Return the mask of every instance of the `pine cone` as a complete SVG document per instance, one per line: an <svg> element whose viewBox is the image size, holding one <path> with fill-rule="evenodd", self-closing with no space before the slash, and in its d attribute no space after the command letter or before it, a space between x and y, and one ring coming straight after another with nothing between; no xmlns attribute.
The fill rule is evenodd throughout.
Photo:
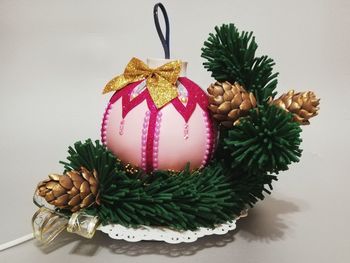
<svg viewBox="0 0 350 263"><path fill-rule="evenodd" d="M272 101L271 103L282 108L287 111L292 113L295 121L301 124L309 124L309 119L317 115L319 108L319 103L320 99L317 99L315 95L312 91L294 93L296 92L293 90L291 90L287 93L282 95L277 99Z"/></svg>
<svg viewBox="0 0 350 263"><path fill-rule="evenodd" d="M95 203L99 204L98 184L97 171L90 172L82 166L80 171L73 170L65 173L64 175L50 174L48 179L40 182L37 188L38 194L42 197L44 197L47 202L61 209L68 209L72 212L76 212L80 209L88 207Z"/></svg>
<svg viewBox="0 0 350 263"><path fill-rule="evenodd" d="M222 83L218 82L212 84L208 87L209 99L209 109L213 114L213 118L219 121L223 125L227 127L231 127L236 124L239 118L248 114L249 110L256 107L256 100L253 94L246 91L239 83L235 82L233 85L226 81Z"/></svg>

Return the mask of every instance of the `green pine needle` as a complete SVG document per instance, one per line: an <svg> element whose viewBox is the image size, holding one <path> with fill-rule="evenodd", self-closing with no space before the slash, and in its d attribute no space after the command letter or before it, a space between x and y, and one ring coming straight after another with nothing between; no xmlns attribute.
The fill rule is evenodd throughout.
<svg viewBox="0 0 350 263"><path fill-rule="evenodd" d="M274 91L277 85L277 79L278 73L273 73L274 61L266 56L256 57L255 54L258 46L252 32L247 32L243 31L240 33L234 24L224 24L220 27L215 27L215 34L210 34L202 49L202 57L207 60L203 64L206 69L211 72L212 77L221 82L228 81L231 83L238 82L255 95L258 103L261 104L267 100L270 96L274 97L276 93Z"/></svg>
<svg viewBox="0 0 350 263"><path fill-rule="evenodd" d="M292 120L292 115L275 106L264 105L252 110L249 116L241 119L240 124L228 132L227 136L224 140L224 150L229 154L228 158L231 164L232 169L240 168L250 173L260 173L262 172L277 173L282 170L288 170L288 165L294 162L298 162L302 151L299 146L302 141L300 137L301 130L300 125Z"/></svg>
<svg viewBox="0 0 350 263"><path fill-rule="evenodd" d="M91 170L96 168L100 184L100 205L95 205L86 209L89 214L98 215L103 225L112 223L135 227L142 225L155 226L162 226L180 230L194 230L200 227L214 227L218 224L234 219L244 209L248 206L252 206L260 199L264 198L263 192L270 193L266 186L270 186L273 180L278 179L274 176L263 173L258 175L242 174L238 176L226 171L220 162L212 162L202 170L190 171L188 165L176 175L168 171L156 171L151 174L146 174L141 171L136 174L127 173L123 165L113 154L97 141L93 143L90 139L83 143L78 141L73 147L69 147L68 161L63 163L66 170L79 169L82 165Z"/></svg>
<svg viewBox="0 0 350 263"><path fill-rule="evenodd" d="M74 145L74 147L69 147L68 151L69 155L67 158L68 162L59 161L64 165L65 170L64 172L72 170L79 170L82 166L91 171L95 169L98 172L99 178L100 191L106 192L106 193L114 191L111 182L116 169L122 169L122 165L120 161L116 158L114 154L109 151L97 140L93 143L91 139L89 139L84 142L77 141Z"/></svg>

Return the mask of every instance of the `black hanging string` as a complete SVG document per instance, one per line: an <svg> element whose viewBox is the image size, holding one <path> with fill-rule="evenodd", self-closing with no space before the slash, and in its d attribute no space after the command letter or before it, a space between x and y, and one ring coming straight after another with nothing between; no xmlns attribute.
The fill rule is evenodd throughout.
<svg viewBox="0 0 350 263"><path fill-rule="evenodd" d="M153 13L155 26L159 37L163 47L165 55L165 59L169 59L170 57L170 49L169 38L170 33L169 22L168 16L165 8L163 4L162 3L158 3L154 5ZM164 17L165 23L166 28L165 37L164 36L161 28L159 23L158 12L158 8L160 8Z"/></svg>

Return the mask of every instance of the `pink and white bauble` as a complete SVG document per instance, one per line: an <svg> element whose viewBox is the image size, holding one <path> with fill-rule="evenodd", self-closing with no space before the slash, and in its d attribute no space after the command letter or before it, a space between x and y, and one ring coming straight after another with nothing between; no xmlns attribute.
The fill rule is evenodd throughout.
<svg viewBox="0 0 350 263"><path fill-rule="evenodd" d="M104 114L101 131L102 141L122 162L131 164L140 167L148 172L155 170L173 170L178 171L183 169L188 162L191 170L203 167L211 157L215 142L215 131L207 109L208 103L208 97L202 89L188 78L183 76L187 64L184 64L182 72L177 82L177 87L179 96L158 110L151 98L146 86L145 80L132 83L115 93L110 100ZM170 61L162 60L163 64Z"/></svg>

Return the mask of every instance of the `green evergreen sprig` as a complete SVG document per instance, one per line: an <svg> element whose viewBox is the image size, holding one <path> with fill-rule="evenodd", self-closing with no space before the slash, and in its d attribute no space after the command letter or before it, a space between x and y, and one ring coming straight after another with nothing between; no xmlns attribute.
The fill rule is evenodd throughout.
<svg viewBox="0 0 350 263"><path fill-rule="evenodd" d="M215 27L215 34L211 33L208 39L204 43L202 50L202 57L208 60L202 64L206 69L212 73L211 76L220 82L227 81L231 83L238 82L247 90L253 93L260 104L267 100L270 97L274 97L276 93L274 91L277 85L277 79L278 73L273 73L274 61L266 56L256 57L255 54L258 46L252 32L247 32L243 31L240 33L234 24L224 24L220 27Z"/></svg>
<svg viewBox="0 0 350 263"><path fill-rule="evenodd" d="M70 146L68 149L68 154L67 161L60 161L60 163L64 165L65 171L75 170L79 171L82 166L91 171L95 169L98 173L99 178L100 191L107 192L110 188L111 183L114 177L115 171L123 167L120 161L116 158L114 154L109 151L97 140L93 143L91 139L88 139L84 142L79 141L74 144L74 147Z"/></svg>
<svg viewBox="0 0 350 263"><path fill-rule="evenodd" d="M104 201L102 205L97 208L97 212L100 216L102 222L117 223L128 226L146 225L167 226L179 229L193 230L201 226L212 227L217 223L225 222L233 219L234 215L231 207L233 201L231 191L231 185L227 178L222 174L220 167L210 167L201 172L197 172L191 173L187 167L183 171L176 175L171 175L166 171L157 171L151 177L147 176L143 179L137 179L118 171L114 182L115 192L107 194L101 192L101 197Z"/></svg>
<svg viewBox="0 0 350 263"><path fill-rule="evenodd" d="M276 176L265 174L254 175L248 174L233 174L230 170L225 170L220 162L212 162L203 169L191 172L188 166L177 174L167 171L156 171L151 174L145 174L142 170L134 174L127 172L124 166L113 154L97 141L93 143L90 139L83 143L78 141L73 147L69 147L67 162L62 162L67 170L79 169L82 165L91 170L95 168L99 176L100 188L100 205L95 205L85 210L89 213L98 216L103 224L113 223L136 227L141 225L169 227L180 230L194 230L200 227L213 227L217 224L226 222L240 215L241 211L248 206L252 206L260 199L264 198L263 192L270 193L268 186L272 189L271 182L277 180Z"/></svg>
<svg viewBox="0 0 350 263"><path fill-rule="evenodd" d="M282 170L288 170L288 165L294 162L298 162L301 154L300 144L302 140L300 136L301 130L300 125L296 122L292 120L292 115L284 110L272 105L261 105L256 109L251 110L249 116L240 119L240 124L233 129L228 131L227 137L224 140L224 148L229 157L232 169L240 168L251 173L262 173L266 172L273 173L277 173Z"/></svg>

